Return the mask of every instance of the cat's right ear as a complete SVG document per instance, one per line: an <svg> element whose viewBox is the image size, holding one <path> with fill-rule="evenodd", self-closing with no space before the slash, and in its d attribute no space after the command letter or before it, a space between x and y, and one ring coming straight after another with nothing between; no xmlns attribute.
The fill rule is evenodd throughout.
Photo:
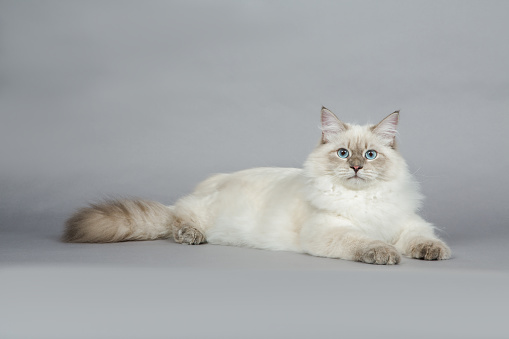
<svg viewBox="0 0 509 339"><path fill-rule="evenodd" d="M322 107L321 114L321 119L322 141L323 144L330 142L334 137L343 132L347 129L347 126L336 117L331 111L324 107Z"/></svg>

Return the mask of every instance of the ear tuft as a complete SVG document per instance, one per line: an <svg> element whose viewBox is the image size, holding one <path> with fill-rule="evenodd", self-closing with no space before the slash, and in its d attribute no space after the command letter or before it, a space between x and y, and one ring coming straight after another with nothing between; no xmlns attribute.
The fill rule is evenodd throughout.
<svg viewBox="0 0 509 339"><path fill-rule="evenodd" d="M347 129L347 126L336 117L331 111L326 108L322 106L321 115L322 142L323 143L330 142L333 137Z"/></svg>
<svg viewBox="0 0 509 339"><path fill-rule="evenodd" d="M395 138L397 131L397 127L399 120L399 110L392 113L380 122L380 123L373 127L373 132L377 135L383 140L387 142L391 146L395 146Z"/></svg>

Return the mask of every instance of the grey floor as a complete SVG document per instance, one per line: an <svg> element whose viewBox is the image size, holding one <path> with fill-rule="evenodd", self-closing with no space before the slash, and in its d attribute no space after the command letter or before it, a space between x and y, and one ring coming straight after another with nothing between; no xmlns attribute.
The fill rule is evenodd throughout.
<svg viewBox="0 0 509 339"><path fill-rule="evenodd" d="M509 276L507 238L448 241L455 252L452 260L440 262L429 262L405 259L396 267L375 266L339 260L319 258L301 254L209 245L189 246L177 244L171 241L132 242L112 244L65 244L58 241L64 216L33 215L1 221L3 225L15 225L18 229L2 233L0 240L1 275L0 338L335 338L339 337L422 338L505 338L509 333L506 322ZM30 224L42 230L23 231Z"/></svg>
<svg viewBox="0 0 509 339"><path fill-rule="evenodd" d="M0 14L0 338L368 338L509 338L507 315L509 276L509 178L507 127L509 123L509 47L507 43L509 2L484 1L412 2L385 1L341 2L169 2L1 1ZM111 196L136 196L172 204L210 174L263 166L299 167L319 139L318 120L321 105L327 106L346 122L373 123L400 108L399 147L427 198L420 213L437 226L454 253L450 261L432 262L404 259L400 265L387 267L313 257L301 254L208 245L186 246L167 240L110 244L66 244L59 241L65 219L79 206Z"/></svg>

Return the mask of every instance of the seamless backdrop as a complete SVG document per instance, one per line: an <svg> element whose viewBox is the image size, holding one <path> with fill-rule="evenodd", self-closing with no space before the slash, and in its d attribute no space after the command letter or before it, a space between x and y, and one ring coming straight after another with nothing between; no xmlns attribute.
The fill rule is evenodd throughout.
<svg viewBox="0 0 509 339"><path fill-rule="evenodd" d="M509 301L504 287L509 283L508 208L509 44L508 1L213 1L2 1L0 2L0 268L0 336L7 338L238 338L335 337L339 334L361 337L371 335L418 338L441 332L446 338L503 338L509 335L498 312ZM188 247L165 241L95 245L63 244L58 241L65 220L76 207L110 196L137 196L172 204L210 174L264 166L299 167L320 138L319 115L322 104L346 122L375 123L395 110L401 110L398 145L427 197L421 214L436 225L455 253L451 261L430 263L405 259L399 267L378 267L302 255L213 246ZM129 326L139 318L148 326ZM360 319L373 323L368 329Z"/></svg>

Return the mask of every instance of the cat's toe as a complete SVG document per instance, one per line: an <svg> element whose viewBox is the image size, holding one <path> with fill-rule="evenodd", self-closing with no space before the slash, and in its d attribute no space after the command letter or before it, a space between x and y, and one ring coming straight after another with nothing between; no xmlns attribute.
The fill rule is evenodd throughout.
<svg viewBox="0 0 509 339"><path fill-rule="evenodd" d="M383 265L391 265L398 264L401 259L400 255L396 249L392 246L382 242L377 241L372 244L359 255L358 260L365 263Z"/></svg>
<svg viewBox="0 0 509 339"><path fill-rule="evenodd" d="M451 258L451 251L447 245L443 242L439 240L433 239L423 240L416 242L410 246L410 256L413 258L427 260L443 260Z"/></svg>

